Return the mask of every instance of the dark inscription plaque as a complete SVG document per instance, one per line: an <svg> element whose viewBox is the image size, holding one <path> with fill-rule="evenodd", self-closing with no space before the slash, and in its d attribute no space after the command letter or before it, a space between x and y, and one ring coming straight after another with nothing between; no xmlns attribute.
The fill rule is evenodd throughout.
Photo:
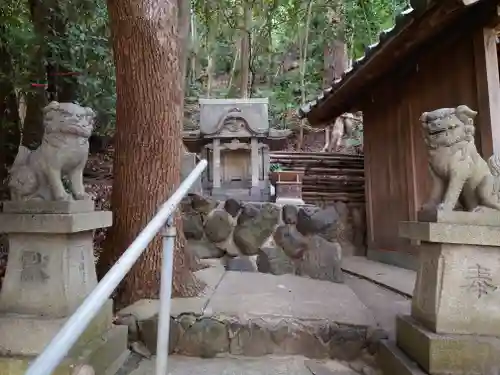
<svg viewBox="0 0 500 375"><path fill-rule="evenodd" d="M21 272L21 281L28 282L44 282L49 279L49 276L46 269L48 264L49 259L48 255L42 255L41 253L33 251L24 251L21 256L22 271Z"/></svg>

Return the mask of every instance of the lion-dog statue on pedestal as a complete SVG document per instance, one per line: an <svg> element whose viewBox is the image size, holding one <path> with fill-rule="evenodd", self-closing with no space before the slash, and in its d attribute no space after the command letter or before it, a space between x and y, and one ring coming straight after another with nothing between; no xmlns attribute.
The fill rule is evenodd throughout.
<svg viewBox="0 0 500 375"><path fill-rule="evenodd" d="M433 181L431 196L429 200L421 209L426 210L436 209L446 211L453 211L459 201L466 211L476 211L482 207L500 210L500 205L494 194L494 178L485 160L479 155L474 142L474 122L477 112L464 105L460 105L456 108L445 108L423 113L420 118L428 151L429 170Z"/></svg>
<svg viewBox="0 0 500 375"><path fill-rule="evenodd" d="M88 158L89 146L88 140L92 132L95 114L90 108L84 107L71 103L64 103L52 102L43 109L44 134L41 144L37 149L32 151L21 145L15 160L10 171L9 187L12 201L41 200L82 200L91 198L85 193L83 181L83 171ZM70 190L72 194L67 194L62 181L62 176L67 176L70 183Z"/></svg>

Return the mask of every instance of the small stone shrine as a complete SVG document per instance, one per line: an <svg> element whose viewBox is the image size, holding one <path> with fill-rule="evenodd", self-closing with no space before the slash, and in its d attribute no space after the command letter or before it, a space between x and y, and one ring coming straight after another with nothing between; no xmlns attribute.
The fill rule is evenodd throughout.
<svg viewBox="0 0 500 375"><path fill-rule="evenodd" d="M200 123L199 130L184 132L183 139L190 151L199 154L201 159L207 159L209 164L202 178L203 193L218 199L235 199L249 201L269 201L270 185L268 174L270 165L269 150L273 143L285 140L292 132L288 130L279 130L270 128L268 117L268 98L254 98L250 99L200 99Z"/></svg>
<svg viewBox="0 0 500 375"><path fill-rule="evenodd" d="M65 322L97 284L97 280L94 262L93 233L94 229L109 227L112 223L112 213L108 211L94 211L94 203L84 190L82 175L88 156L88 138L91 134L95 115L92 110L75 104L51 102L44 110L44 138L38 149L31 151L21 145L11 171L9 184L12 200L3 202L3 211L0 215L0 232L8 233L9 255L6 273L0 295L0 375L24 375L30 361L41 353ZM92 366L96 374L114 374L127 356L127 327L114 325L111 299L86 330L55 373L69 375L77 366L87 364ZM67 177L69 189L65 188L61 177Z"/></svg>
<svg viewBox="0 0 500 375"><path fill-rule="evenodd" d="M428 151L429 168L433 179L432 195L419 213L417 222L401 222L399 228L400 236L420 243L420 261L412 303L411 316L399 316L396 323L396 342L383 341L379 354L380 364L385 375L445 375L498 375L500 370L500 207L493 195L493 177L486 163L477 152L474 140L474 119L477 113L464 105L454 108L445 108L422 114L421 119Z"/></svg>

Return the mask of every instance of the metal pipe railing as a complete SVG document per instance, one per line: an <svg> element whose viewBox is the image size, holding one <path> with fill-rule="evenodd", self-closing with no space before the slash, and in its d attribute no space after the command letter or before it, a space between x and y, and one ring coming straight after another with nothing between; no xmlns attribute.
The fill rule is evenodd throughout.
<svg viewBox="0 0 500 375"><path fill-rule="evenodd" d="M138 259L155 236L167 225L163 233L163 255L161 281L159 325L157 348L157 375L166 375L167 366L171 288L173 261L173 249L175 234L172 217L178 205L207 166L207 160L202 160L182 183L170 198L161 207L157 213L124 253L103 278L74 313L66 322L58 333L29 367L25 375L50 375L63 360L90 323L98 313L116 288Z"/></svg>

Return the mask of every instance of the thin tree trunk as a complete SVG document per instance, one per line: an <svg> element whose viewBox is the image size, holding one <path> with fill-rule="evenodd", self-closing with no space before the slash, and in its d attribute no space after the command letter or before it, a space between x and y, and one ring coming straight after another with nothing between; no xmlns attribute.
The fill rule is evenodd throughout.
<svg viewBox="0 0 500 375"><path fill-rule="evenodd" d="M30 71L31 73L29 78L31 83L44 83L47 76L44 62L46 59L47 49L45 39L48 32L47 17L47 7L38 0L30 0L29 2L31 19L33 24L36 35L36 44L34 47L34 54L31 59L30 64ZM32 87L25 93L26 113L23 123L22 136L22 144L26 147L33 149L37 148L40 144L43 136L43 115L42 110L47 103L46 91L41 87Z"/></svg>
<svg viewBox="0 0 500 375"><path fill-rule="evenodd" d="M248 97L249 85L250 63L251 54L250 47L251 49L250 40L251 27L252 17L252 9L251 5L250 0L245 0L243 7L243 14L244 22L241 41L240 78L240 95L243 99Z"/></svg>
<svg viewBox="0 0 500 375"><path fill-rule="evenodd" d="M305 105L306 98L305 87L305 78L307 61L308 47L309 30L312 13L312 9L314 1L310 0L308 5L308 9L306 23L304 31L304 37L302 46L301 51L301 67L300 71L301 83L301 106ZM297 147L299 151L302 149L304 140L304 133L305 119L302 119L300 125L298 146Z"/></svg>
<svg viewBox="0 0 500 375"><path fill-rule="evenodd" d="M5 47L8 41L6 37L5 25L0 25L0 54L2 57L0 61L0 145L2 152L0 152L0 199L5 200L9 198L7 186L5 183L8 176L8 169L11 165L16 155L20 141L20 123L17 98L12 78L14 76L13 67L13 61Z"/></svg>
<svg viewBox="0 0 500 375"><path fill-rule="evenodd" d="M340 1L335 8L329 9L331 10L328 22L331 29L335 30L335 38L332 43L326 42L324 50L324 62L323 85L327 87L332 85L333 81L341 77L348 67L348 54L345 36L345 21L342 9L343 5Z"/></svg>
<svg viewBox="0 0 500 375"><path fill-rule="evenodd" d="M206 71L207 75L207 81L206 94L207 98L210 98L212 93L213 80L214 76L215 68L214 57L210 54L207 59L207 67Z"/></svg>
<svg viewBox="0 0 500 375"><path fill-rule="evenodd" d="M217 18L213 16L217 14L217 10L216 3L212 0L211 1L207 0L206 6L207 28L206 46L207 50L207 66L206 70L207 80L206 94L207 98L211 98L216 66L215 63L215 48L217 33Z"/></svg>
<svg viewBox="0 0 500 375"><path fill-rule="evenodd" d="M325 47L324 62L324 70L323 83L324 87L331 86L336 79L341 78L342 74L347 70L348 66L348 62L347 47L345 42L341 39L337 39L332 42L332 44Z"/></svg>
<svg viewBox="0 0 500 375"><path fill-rule="evenodd" d="M191 10L190 5L190 1L186 0L177 0L178 6L178 21L179 43L180 46L179 59L182 81L182 92L185 93L187 65L188 63L188 56L190 40L189 41L190 27L190 12Z"/></svg>
<svg viewBox="0 0 500 375"><path fill-rule="evenodd" d="M195 12L192 12L190 19L190 42L192 54L191 52L190 57L190 66L191 64L190 81L191 83L196 81L199 76L199 63L198 59L199 51L198 39L196 27L196 21Z"/></svg>
<svg viewBox="0 0 500 375"><path fill-rule="evenodd" d="M23 123L22 138L22 145L31 149L35 149L40 145L43 135L44 130L43 125L43 109L47 103L45 93L43 88L37 87L39 88L33 88L28 92L25 93L26 107L26 115Z"/></svg>
<svg viewBox="0 0 500 375"><path fill-rule="evenodd" d="M236 74L237 64L240 58L240 53L241 49L240 46L242 45L236 45L235 49L235 53L229 81L227 86L230 92L231 92L233 88L233 84Z"/></svg>
<svg viewBox="0 0 500 375"><path fill-rule="evenodd" d="M180 51L179 52L179 62L180 66L182 91L181 96L182 120L182 126L184 123L184 106L186 91L188 59L188 55L190 42L189 36L190 32L190 16L191 10L190 5L190 1L184 0L177 0L178 8L178 27ZM201 267L198 259L194 253L186 253L186 263L190 270L199 270ZM184 249L186 245L186 240L183 235L178 236L178 246ZM179 217L176 222L176 228L179 233L183 232L182 220ZM185 154L187 151L183 143L182 136L179 139L181 146L181 154Z"/></svg>
<svg viewBox="0 0 500 375"><path fill-rule="evenodd" d="M273 0L272 4L269 6L267 14L265 28L266 26L267 49L267 53L268 67L269 71L274 71L273 50L273 39L272 41L273 22L272 24L274 14L278 6L278 0ZM273 75L267 73L266 76L267 83L271 86L273 82Z"/></svg>
<svg viewBox="0 0 500 375"><path fill-rule="evenodd" d="M113 41L116 74L117 98L114 171L112 202L114 222L105 244L105 251L99 260L100 273L114 263L151 219L160 207L179 185L181 158L181 81L178 59L177 15L177 0L109 0L108 5ZM161 264L161 239L157 236L127 276L119 289L117 298L119 305L129 304L142 298L154 298L158 296ZM188 267L185 254L177 239L174 259L173 296L195 296L200 290L200 285ZM178 231L177 236L182 236L182 231Z"/></svg>

